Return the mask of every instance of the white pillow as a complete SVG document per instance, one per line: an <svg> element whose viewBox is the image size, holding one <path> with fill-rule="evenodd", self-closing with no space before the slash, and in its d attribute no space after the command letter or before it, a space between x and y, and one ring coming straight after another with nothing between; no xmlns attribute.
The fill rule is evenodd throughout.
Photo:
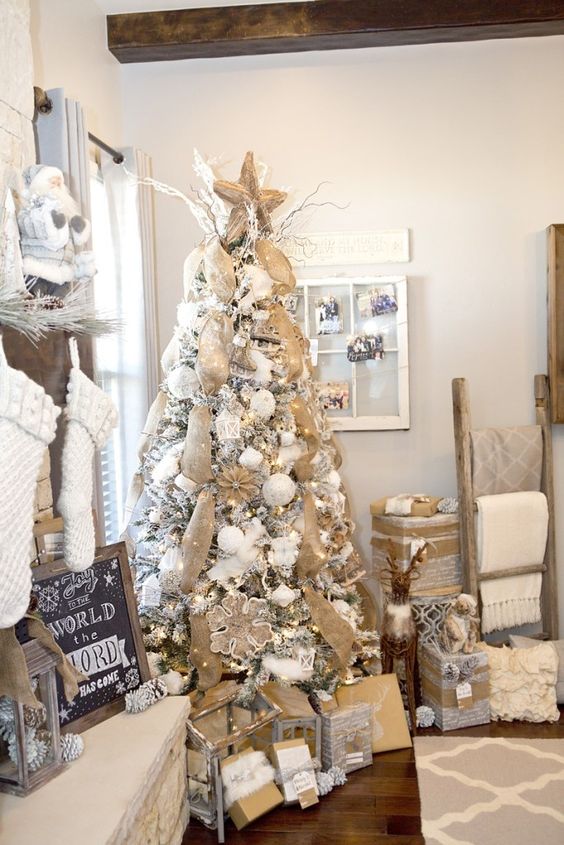
<svg viewBox="0 0 564 845"><path fill-rule="evenodd" d="M555 649L558 656L559 663L556 687L556 693L558 704L564 704L564 640L557 640L550 643ZM539 645L539 640L519 635L509 635L510 644L514 648L531 648Z"/></svg>
<svg viewBox="0 0 564 845"><path fill-rule="evenodd" d="M543 722L557 722L560 716L556 700L556 683L558 667L558 657L555 648L549 643L542 643L530 648L493 647L481 641L476 647L488 654L490 686L490 715L493 720Z"/></svg>

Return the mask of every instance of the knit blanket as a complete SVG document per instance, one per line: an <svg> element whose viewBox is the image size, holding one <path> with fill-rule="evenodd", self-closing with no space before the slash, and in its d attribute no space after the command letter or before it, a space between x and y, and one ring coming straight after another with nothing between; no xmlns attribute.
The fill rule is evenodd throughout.
<svg viewBox="0 0 564 845"><path fill-rule="evenodd" d="M548 528L548 508L546 498L541 492L519 492L480 497L476 499L478 510L476 521L478 571L484 573L527 566L542 563L545 552ZM541 619L540 600L542 573L535 573L499 578L481 582L480 588L482 603L482 631L486 633L496 630L537 622Z"/></svg>

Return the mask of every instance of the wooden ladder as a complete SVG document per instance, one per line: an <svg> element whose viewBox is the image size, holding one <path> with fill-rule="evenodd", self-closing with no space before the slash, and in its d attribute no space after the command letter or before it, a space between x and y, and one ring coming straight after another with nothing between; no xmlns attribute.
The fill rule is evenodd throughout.
<svg viewBox="0 0 564 845"><path fill-rule="evenodd" d="M555 520L551 418L548 380L545 375L536 375L534 381L535 394L536 424L542 429L543 447L541 489L547 499L549 517L547 542L544 560L541 564L518 568L493 571L482 574L478 571L475 526L475 515L476 509L472 475L471 417L468 386L465 378L455 378L452 383L454 432L459 506L461 552L464 577L464 589L480 602L479 587L481 581L538 572L543 574L541 605L543 632L551 639L558 639L558 614L555 551Z"/></svg>

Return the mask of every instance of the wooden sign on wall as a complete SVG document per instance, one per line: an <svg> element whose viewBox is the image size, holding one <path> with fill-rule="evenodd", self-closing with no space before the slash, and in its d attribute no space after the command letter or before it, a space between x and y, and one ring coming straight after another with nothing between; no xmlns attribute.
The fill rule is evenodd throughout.
<svg viewBox="0 0 564 845"><path fill-rule="evenodd" d="M147 680L150 676L140 628L128 559L124 542L101 548L92 566L83 572L71 572L61 560L40 566L35 570L33 591L43 620L52 633L56 642L71 661L80 671L89 676L88 680L80 683L78 694L72 703L67 702L59 678L58 683L58 704L62 730L83 731L123 709L125 693Z"/></svg>
<svg viewBox="0 0 564 845"><path fill-rule="evenodd" d="M392 263L404 263L410 261L409 244L409 229L391 229L387 230L370 230L366 231L306 233L297 235L283 243L284 252L300 266L335 266Z"/></svg>

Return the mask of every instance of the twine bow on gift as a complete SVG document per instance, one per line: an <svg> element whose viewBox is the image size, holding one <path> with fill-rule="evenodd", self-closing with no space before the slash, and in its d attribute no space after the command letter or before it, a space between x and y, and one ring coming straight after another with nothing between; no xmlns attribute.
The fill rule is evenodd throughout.
<svg viewBox="0 0 564 845"><path fill-rule="evenodd" d="M314 775L315 771L319 770L321 767L320 761L316 758L311 759L304 761L299 765L294 767L279 767L276 772L275 778L275 782L280 785L293 781L295 776L304 772Z"/></svg>

